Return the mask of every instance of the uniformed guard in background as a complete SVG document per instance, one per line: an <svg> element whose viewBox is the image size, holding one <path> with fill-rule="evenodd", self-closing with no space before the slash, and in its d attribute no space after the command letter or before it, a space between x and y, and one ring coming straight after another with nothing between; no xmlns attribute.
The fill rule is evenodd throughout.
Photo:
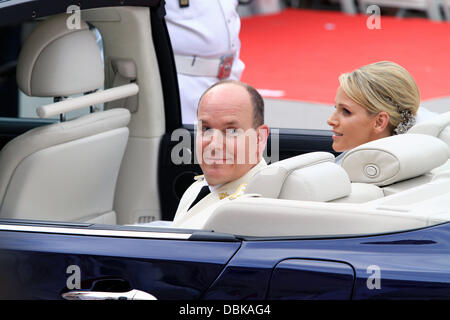
<svg viewBox="0 0 450 320"><path fill-rule="evenodd" d="M240 18L237 10L238 0L166 0L166 21L175 57L180 93L182 116L182 122L188 124L196 123L198 100L205 90L218 81L225 79L239 80L244 69L244 63L239 59L240 45L239 35L240 29Z"/></svg>

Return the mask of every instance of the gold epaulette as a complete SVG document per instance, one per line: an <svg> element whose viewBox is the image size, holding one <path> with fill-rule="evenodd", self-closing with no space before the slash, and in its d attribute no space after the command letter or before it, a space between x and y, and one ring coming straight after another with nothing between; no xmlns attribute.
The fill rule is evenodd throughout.
<svg viewBox="0 0 450 320"><path fill-rule="evenodd" d="M219 198L220 200L224 199L229 196L229 194L225 192L221 192L220 194L219 192Z"/></svg>
<svg viewBox="0 0 450 320"><path fill-rule="evenodd" d="M196 181L200 181L204 180L204 175L196 175L198 176L194 176L194 180Z"/></svg>
<svg viewBox="0 0 450 320"><path fill-rule="evenodd" d="M230 200L233 200L239 197L244 194L245 191L247 186L247 183L242 183L244 184L240 184L234 193L230 196L229 197Z"/></svg>

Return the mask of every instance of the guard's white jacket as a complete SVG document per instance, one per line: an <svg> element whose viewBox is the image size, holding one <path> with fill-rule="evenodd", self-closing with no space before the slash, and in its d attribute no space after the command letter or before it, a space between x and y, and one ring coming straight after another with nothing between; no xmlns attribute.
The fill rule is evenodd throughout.
<svg viewBox="0 0 450 320"><path fill-rule="evenodd" d="M244 191L250 178L263 167L268 166L263 157L260 162L256 165L244 175L238 179L224 184L213 191L197 203L195 206L188 210L193 201L195 200L202 187L205 185L204 176L199 176L195 182L186 190L181 199L172 225L173 227L177 227L191 229L202 229L208 218L219 205L241 195Z"/></svg>
<svg viewBox="0 0 450 320"><path fill-rule="evenodd" d="M210 58L218 58L230 54L234 55L233 65L229 79L239 80L244 69L244 63L239 60L240 42L239 38L240 24L240 18L237 12L238 0L189 0L189 7L180 9L179 0L166 0L166 20L173 50L175 55ZM196 123L198 100L205 90L218 81L218 77L195 76L178 73L183 123Z"/></svg>

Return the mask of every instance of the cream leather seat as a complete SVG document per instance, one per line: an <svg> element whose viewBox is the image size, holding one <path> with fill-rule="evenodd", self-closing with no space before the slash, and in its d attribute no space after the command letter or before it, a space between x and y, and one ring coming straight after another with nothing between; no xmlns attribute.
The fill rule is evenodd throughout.
<svg viewBox="0 0 450 320"><path fill-rule="evenodd" d="M375 140L359 146L347 152L343 159L341 164L343 168L347 173L352 183L356 183L373 184L382 188L385 196L400 192L428 182L433 178L432 170L446 163L450 154L450 150L447 144L440 139L429 135L419 134L402 134Z"/></svg>
<svg viewBox="0 0 450 320"><path fill-rule="evenodd" d="M408 132L408 134L424 134L433 136L440 139L446 143L450 147L450 112L446 112L425 121L419 123L412 127ZM441 173L441 172L450 170L450 158L447 162L431 171L431 174L434 175Z"/></svg>
<svg viewBox="0 0 450 320"><path fill-rule="evenodd" d="M419 123L413 126L408 132L408 134L414 133L417 134L424 134L433 136L445 141L450 148L450 111L445 113L441 114L434 117L425 121Z"/></svg>
<svg viewBox="0 0 450 320"><path fill-rule="evenodd" d="M245 194L257 194L265 198L326 202L364 203L429 182L433 176L430 172L446 162L450 154L448 146L441 140L427 135L415 134L407 135L398 135L376 140L359 146L349 151L342 160L341 166L334 163L335 158L332 154L324 152L309 153L277 162L266 167L256 174L249 182Z"/></svg>
<svg viewBox="0 0 450 320"><path fill-rule="evenodd" d="M10 141L0 152L0 217L63 221L75 221L105 223L116 223L116 216L112 206L116 182L129 135L127 125L130 119L130 112L125 109L113 109L108 111L92 113L69 121L36 128ZM104 74L102 58L94 36L89 30L88 25L82 21L81 29L69 30L66 26L66 15L60 15L41 22L26 40L19 57L17 72L17 79L20 89L29 96L50 97L64 97L93 91L102 87L104 82ZM42 107L39 113L43 118L71 110L114 99L114 93L118 91L114 88L100 92L88 94ZM125 96L132 94L127 86ZM132 92L136 93L137 87L135 83Z"/></svg>
<svg viewBox="0 0 450 320"><path fill-rule="evenodd" d="M359 189L352 185L345 171L341 166L335 164L335 157L331 153L323 152L313 152L290 158L274 163L259 171L249 182L246 189L246 194L257 194L262 197L267 198L321 202L325 202L348 197L353 193L358 193ZM383 196L382 192L377 187L368 185L365 191L364 199L367 201Z"/></svg>

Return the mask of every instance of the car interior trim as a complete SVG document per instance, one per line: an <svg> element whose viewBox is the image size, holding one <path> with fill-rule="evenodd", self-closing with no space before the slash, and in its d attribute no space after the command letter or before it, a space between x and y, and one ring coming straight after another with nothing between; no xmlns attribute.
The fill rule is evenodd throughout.
<svg viewBox="0 0 450 320"><path fill-rule="evenodd" d="M29 232L41 233L64 234L76 235L97 236L119 237L136 238L152 238L150 239L159 238L168 239L187 240L191 237L191 233L154 232L146 231L109 230L101 229L88 229L72 228L52 226L38 226L22 225L0 224L0 231Z"/></svg>

